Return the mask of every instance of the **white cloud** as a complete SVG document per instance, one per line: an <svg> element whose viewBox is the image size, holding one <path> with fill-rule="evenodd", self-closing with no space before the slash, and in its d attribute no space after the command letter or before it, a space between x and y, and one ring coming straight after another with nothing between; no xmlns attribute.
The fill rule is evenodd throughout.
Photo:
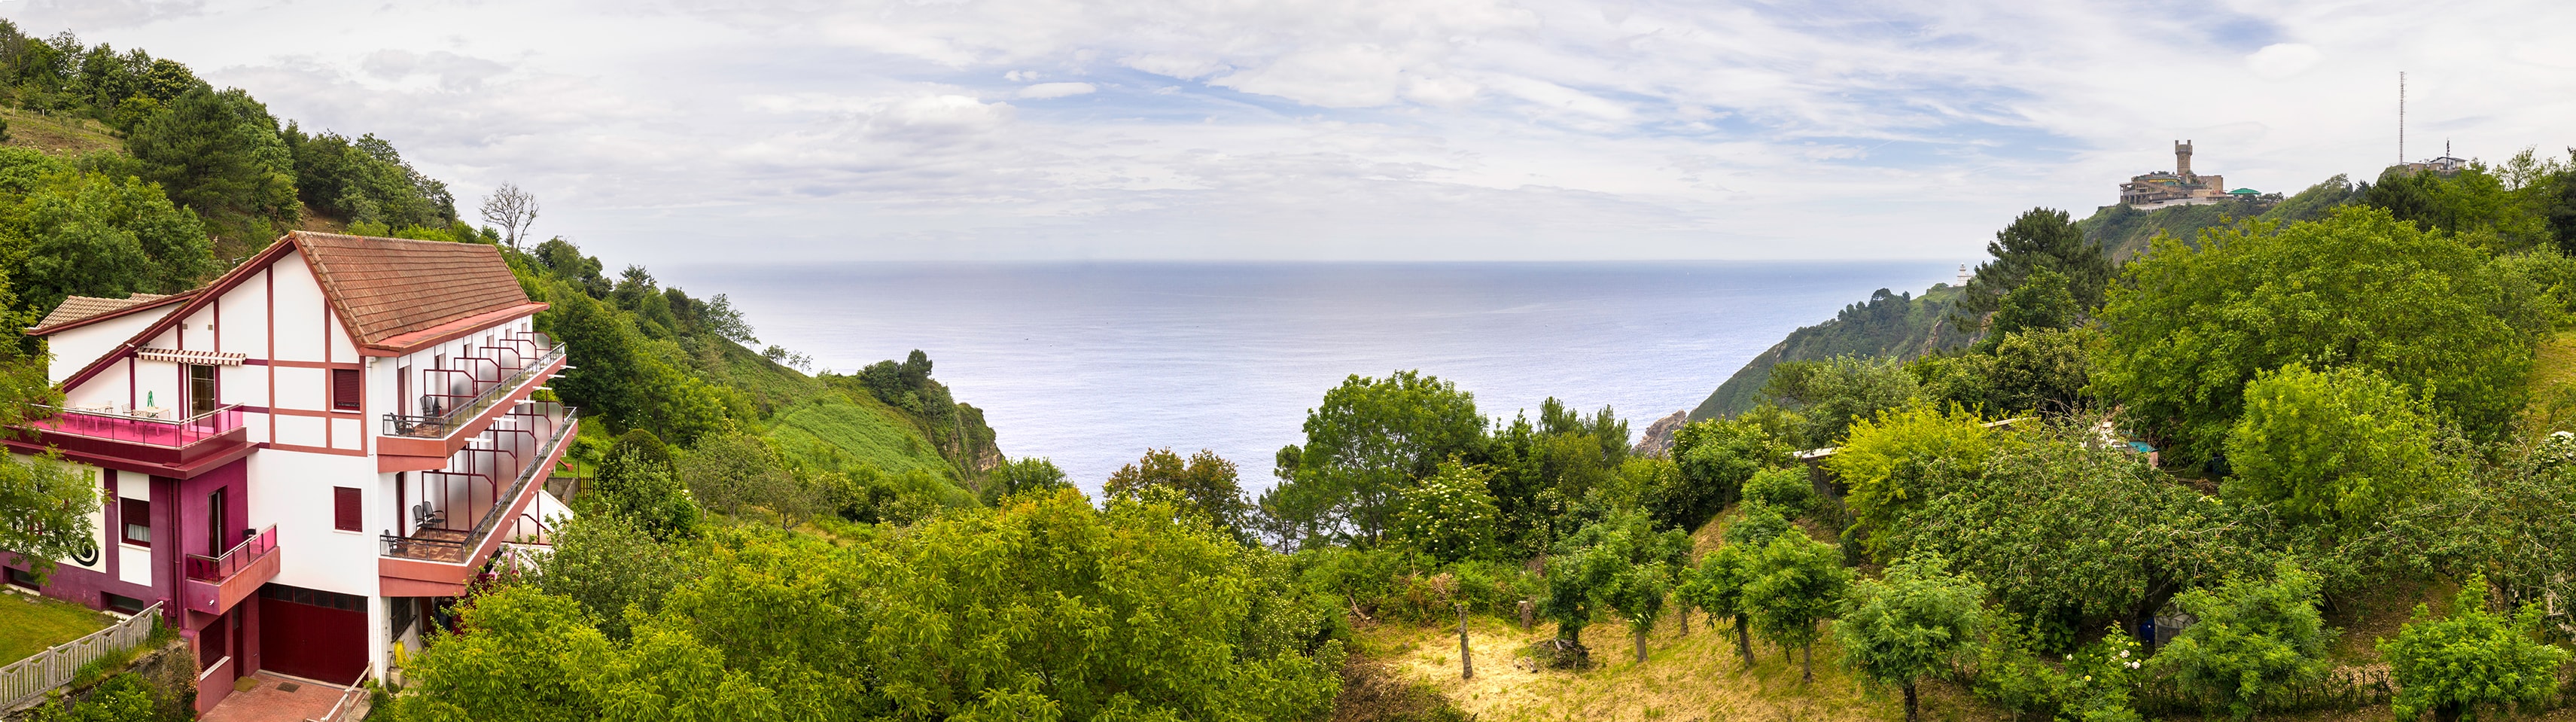
<svg viewBox="0 0 2576 722"><path fill-rule="evenodd" d="M2294 43L2280 43L2266 46L2246 58L2247 67L2259 77L2276 80L2292 77L2306 71L2317 63L2321 55L2314 46Z"/></svg>
<svg viewBox="0 0 2576 722"><path fill-rule="evenodd" d="M377 133L469 199L507 179L545 196L550 229L648 262L717 258L1053 257L1410 258L1975 256L1994 227L2034 204L2090 212L2129 174L2171 166L2168 139L2198 140L2197 166L2258 190L2294 190L2338 172L2367 177L2393 156L2394 73L2408 70L2416 137L2453 139L2463 156L2501 157L2525 145L2576 145L2562 119L2576 116L2576 58L2553 29L2576 23L2576 6L2536 1L2441 7L2375 0L2222 1L2184 16L2143 15L2115 5L1983 1L1922 6L1794 7L1753 0L1340 0L1064 2L1060 0L674 0L368 4L302 0L74 3L0 0L0 13L39 33L61 23L85 37L180 60L217 84L242 86L305 127ZM259 36L297 37L293 44L233 42Z"/></svg>
<svg viewBox="0 0 2576 722"><path fill-rule="evenodd" d="M1021 98L1032 99L1058 98L1092 93L1098 90L1092 83L1076 82L1058 82L1031 85L1020 89L1016 95Z"/></svg>

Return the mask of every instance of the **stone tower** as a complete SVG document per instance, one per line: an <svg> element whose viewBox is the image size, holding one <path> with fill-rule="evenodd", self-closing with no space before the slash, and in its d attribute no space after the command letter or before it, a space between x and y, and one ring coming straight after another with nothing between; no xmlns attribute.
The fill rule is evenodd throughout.
<svg viewBox="0 0 2576 722"><path fill-rule="evenodd" d="M2188 139L2175 142L2176 168L2175 174L2187 180L2195 177L2191 168L2191 158L2193 151L2192 143Z"/></svg>

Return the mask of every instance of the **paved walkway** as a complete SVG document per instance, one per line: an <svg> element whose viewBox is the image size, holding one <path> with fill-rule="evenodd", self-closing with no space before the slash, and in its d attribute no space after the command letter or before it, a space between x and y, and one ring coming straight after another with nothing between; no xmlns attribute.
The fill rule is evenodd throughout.
<svg viewBox="0 0 2576 722"><path fill-rule="evenodd" d="M345 691L343 687L283 677L261 672L252 677L258 684L248 692L235 692L226 697L220 704L200 717L200 722L302 722L309 719L319 719L329 712Z"/></svg>

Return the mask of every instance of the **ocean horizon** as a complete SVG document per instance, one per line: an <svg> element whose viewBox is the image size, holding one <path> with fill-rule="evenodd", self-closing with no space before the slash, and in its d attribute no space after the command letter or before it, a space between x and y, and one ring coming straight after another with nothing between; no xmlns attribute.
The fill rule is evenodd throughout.
<svg viewBox="0 0 2576 722"><path fill-rule="evenodd" d="M1657 418L1694 407L1739 367L1798 327L1816 324L1880 288L1915 293L1955 277L1956 264L1927 261L1823 262L1341 263L1336 262L1159 262L711 264L666 267L661 281L701 297L725 293L762 340L812 357L814 369L844 372L923 349L957 399L983 409L1006 456L1050 458L1084 489L1095 493L1109 474L1153 448L1214 451L1238 465L1248 493L1271 487L1274 454L1283 445L1301 442L1304 414L1345 377L1417 369L1474 393L1479 413L1507 420L1553 396L1586 413L1608 405L1638 433Z"/></svg>

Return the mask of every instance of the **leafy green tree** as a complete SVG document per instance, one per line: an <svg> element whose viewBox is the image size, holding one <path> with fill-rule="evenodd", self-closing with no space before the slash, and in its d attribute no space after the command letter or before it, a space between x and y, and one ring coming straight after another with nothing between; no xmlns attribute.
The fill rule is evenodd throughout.
<svg viewBox="0 0 2576 722"><path fill-rule="evenodd" d="M2507 320L2527 316L2512 309L2542 300L2509 296L2495 279L2485 255L2459 238L2428 233L2376 209L2344 208L2321 221L2204 232L2198 247L2165 238L2129 266L2100 315L2105 337L2093 366L2093 382L2109 403L2125 404L2127 418L2164 441L2169 454L2197 460L2218 451L2243 409L2245 385L2258 374L2293 362L2369 368L2430 398L2437 417L2483 439L2498 438L2522 404L2522 380L2530 368L2533 338L2547 327L2517 328Z"/></svg>
<svg viewBox="0 0 2576 722"><path fill-rule="evenodd" d="M1984 417L1956 407L1945 411L1923 404L1906 407L1881 411L1876 418L1859 423L1825 463L1850 488L1844 500L1855 518L1853 529L1863 536L1873 553L1887 549L1883 539L1898 532L1906 514L1932 496L1925 489L1934 474L1976 474L1988 456L2011 439L1985 425Z"/></svg>
<svg viewBox="0 0 2576 722"><path fill-rule="evenodd" d="M414 226L445 227L458 221L453 198L444 183L421 174L404 161L390 143L369 134L353 140L328 131L308 136L291 121L279 135L292 157L298 195L307 207L348 221L378 223L394 227Z"/></svg>
<svg viewBox="0 0 2576 722"><path fill-rule="evenodd" d="M2156 672L2171 674L2184 690L2215 707L2225 707L2236 720L2249 720L2260 705L2278 698L2295 685L2317 679L2329 670L2325 652L2335 633L2325 627L2319 607L2319 578L2287 560L2276 565L2270 580L2237 578L2216 589L2200 588L2183 593L2175 601L2197 620L2149 663Z"/></svg>
<svg viewBox="0 0 2576 722"><path fill-rule="evenodd" d="M1406 490L1392 536L1399 543L1444 562L1493 557L1499 550L1496 536L1500 513L1487 489L1488 471L1452 460L1441 464L1435 473Z"/></svg>
<svg viewBox="0 0 2576 722"><path fill-rule="evenodd" d="M239 89L216 91L199 87L171 100L166 111L151 116L126 136L126 150L141 163L144 179L160 184L174 201L209 217L246 219L258 225L246 232L265 232L271 223L284 224L296 219L298 202L292 155L279 136L277 122L263 105Z"/></svg>
<svg viewBox="0 0 2576 722"><path fill-rule="evenodd" d="M1999 413L2027 410L2056 414L2074 413L2090 407L2087 389L2091 379L2090 342L2099 334L2090 328L2036 329L2004 334L1989 351L1993 359L1986 372L1988 410Z"/></svg>
<svg viewBox="0 0 2576 722"><path fill-rule="evenodd" d="M89 692L86 700L57 699L28 711L23 719L29 722L140 722L174 718L165 714L154 690L141 676L131 673L119 673L110 677Z"/></svg>
<svg viewBox="0 0 2576 722"><path fill-rule="evenodd" d="M1237 466L1209 450L1202 449L1185 461L1169 448L1150 450L1137 462L1124 466L1108 478L1102 491L1112 498L1136 495L1153 488L1165 489L1178 495L1187 508L1229 533L1242 537L1246 534L1251 506L1239 484Z"/></svg>
<svg viewBox="0 0 2576 722"><path fill-rule="evenodd" d="M1009 496L1031 493L1051 495L1058 490L1075 488L1067 479L1067 475L1048 458L1038 457L1024 457L1002 463L986 473L981 491L982 501L989 505Z"/></svg>
<svg viewBox="0 0 2576 722"><path fill-rule="evenodd" d="M535 586L546 593L577 601L598 624L598 628L612 639L623 640L632 637L628 608L645 617L660 613L663 597L689 575L690 558L680 550L657 541L627 517L610 514L577 514L551 535L552 553L538 557Z"/></svg>
<svg viewBox="0 0 2576 722"><path fill-rule="evenodd" d="M1682 601L1705 612L1713 623L1721 617L1732 619L1739 654L1746 669L1754 665L1749 634L1751 610L1744 600L1743 591L1748 581L1753 556L1759 553L1760 545L1730 542L1704 555L1699 564L1688 571L1675 593Z"/></svg>
<svg viewBox="0 0 2576 722"><path fill-rule="evenodd" d="M676 470L697 501L730 517L739 517L747 506L769 506L775 511L793 496L796 481L764 438L739 432L728 432L702 436L689 454L676 465Z"/></svg>
<svg viewBox="0 0 2576 722"><path fill-rule="evenodd" d="M1691 546L1688 535L1679 531L1656 531L1651 521L1635 512L1614 515L1586 526L1559 542L1557 553L1548 559L1548 595L1543 606L1546 614L1559 623L1558 638L1570 642L1578 641L1582 630L1602 611L1612 612L1630 625L1639 663L1646 660L1645 636L1662 612L1674 575L1686 561Z"/></svg>
<svg viewBox="0 0 2576 722"><path fill-rule="evenodd" d="M2390 508L2407 503L2447 477L2433 449L2439 433L2433 421L2420 411L2407 389L2366 368L2349 367L2315 370L2294 362L2278 370L2260 374L2245 388L2245 409L2227 440L2228 459L2236 473L2224 486L2230 494L2279 506L2289 518L2344 528L2366 526Z"/></svg>
<svg viewBox="0 0 2576 722"><path fill-rule="evenodd" d="M1802 650L1802 680L1812 682L1812 646L1821 634L1818 624L1834 615L1850 584L1851 572L1841 565L1841 553L1836 547L1816 541L1800 533L1788 533L1775 538L1752 559L1743 591L1743 602L1751 609L1754 629L1773 644Z"/></svg>
<svg viewBox="0 0 2576 722"><path fill-rule="evenodd" d="M659 541L695 537L702 522L698 504L690 497L665 445L652 433L639 429L627 432L611 447L596 473L592 490L577 499L585 499L583 513L598 513L622 517Z"/></svg>
<svg viewBox="0 0 2576 722"><path fill-rule="evenodd" d="M1808 514L1816 502L1814 487L1804 468L1769 468L1756 473L1745 485L1745 495L1749 506L1754 503L1776 510L1784 516L1796 517Z"/></svg>
<svg viewBox="0 0 2576 722"><path fill-rule="evenodd" d="M1791 449L1750 419L1693 421L1675 432L1672 458L1678 466L1684 484L1672 492L1651 497L1647 506L1658 522L1677 528L1696 528L1742 495L1743 486L1762 469L1790 463Z"/></svg>
<svg viewBox="0 0 2576 722"><path fill-rule="evenodd" d="M1917 685L1920 680L1950 678L1964 657L1972 653L1982 623L1985 589L1977 582L1949 574L1945 561L1934 559L1907 560L1891 567L1881 579L1858 581L1834 630L1844 649L1845 662L1867 679L1902 688L1908 722L1919 720Z"/></svg>
<svg viewBox="0 0 2576 722"><path fill-rule="evenodd" d="M2117 270L2103 250L2090 242L2065 211L2035 208L2020 215L1986 246L1992 260L1978 265L1959 302L1959 310L1974 317L2003 309L2007 295L2025 286L2034 276L2046 271L2062 277L2065 289L2079 309L2097 307Z"/></svg>
<svg viewBox="0 0 2576 722"><path fill-rule="evenodd" d="M2394 638L2381 640L2377 645L2400 689L2391 704L2396 717L2411 720L2428 711L2443 722L2473 716L2483 708L2511 705L2527 709L2547 701L2557 688L2556 673L2569 657L2568 651L2536 641L2542 613L2532 604L2510 617L2487 610L2487 584L2483 575L2473 575L2464 581L2448 615L2435 617L2426 605L2417 605L2413 617Z"/></svg>
<svg viewBox="0 0 2576 722"><path fill-rule="evenodd" d="M1775 367L1764 392L1787 408L1798 411L1805 423L1792 443L1801 448L1838 446L1853 423L1876 416L1882 411L1905 405L1921 391L1918 383L1896 358L1836 357L1827 361L1782 363Z"/></svg>
<svg viewBox="0 0 2576 722"><path fill-rule="evenodd" d="M1320 535L1374 544L1391 523L1401 491L1413 480L1431 474L1440 461L1475 450L1484 438L1485 420L1475 410L1473 395L1437 378L1414 371L1397 371L1382 379L1353 375L1325 394L1322 404L1309 412L1303 427L1307 442L1298 448L1296 464L1281 469L1288 477L1265 498L1264 509L1287 517L1284 526L1299 536Z"/></svg>
<svg viewBox="0 0 2576 722"><path fill-rule="evenodd" d="M2032 272L2023 283L2002 298L1996 311L1988 321L1985 340L1976 347L1988 350L2005 335L2023 331L2067 328L2080 322L2084 309L2069 289L2070 279L2053 269L2041 268Z"/></svg>

